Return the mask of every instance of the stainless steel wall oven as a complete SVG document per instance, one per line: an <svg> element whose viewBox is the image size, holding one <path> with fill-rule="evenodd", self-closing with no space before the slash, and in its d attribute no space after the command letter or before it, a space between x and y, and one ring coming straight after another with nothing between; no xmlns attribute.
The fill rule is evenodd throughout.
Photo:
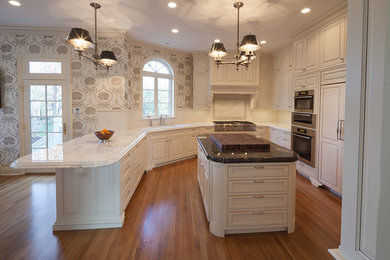
<svg viewBox="0 0 390 260"><path fill-rule="evenodd" d="M307 90L305 91L295 91L294 94L294 112L300 112L309 113L313 113L314 111L314 90Z"/></svg>
<svg viewBox="0 0 390 260"><path fill-rule="evenodd" d="M313 167L315 167L315 161L316 155L315 157L316 149L316 135L315 130L311 129L301 128L296 126L292 126L292 133L291 131L292 136L291 140L292 144L291 146L294 151L299 154L299 160Z"/></svg>
<svg viewBox="0 0 390 260"><path fill-rule="evenodd" d="M296 112L292 112L291 115L291 119L292 125L300 126L310 128L316 129L316 116L315 114Z"/></svg>

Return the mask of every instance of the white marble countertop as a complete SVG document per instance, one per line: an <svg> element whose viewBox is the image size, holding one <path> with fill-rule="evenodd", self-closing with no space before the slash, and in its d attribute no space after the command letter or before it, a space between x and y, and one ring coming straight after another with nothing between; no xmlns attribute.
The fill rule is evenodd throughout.
<svg viewBox="0 0 390 260"><path fill-rule="evenodd" d="M42 149L41 151L19 158L11 164L11 168L24 169L29 169L60 168L97 167L109 165L118 161L133 147L149 133L201 127L212 127L214 123L194 123L192 124L184 124L160 126L142 128L118 131L112 136L108 143L99 143L95 135L92 133L66 142L62 145L49 149ZM268 126L290 131L290 127L284 125L268 123L255 124L261 126Z"/></svg>

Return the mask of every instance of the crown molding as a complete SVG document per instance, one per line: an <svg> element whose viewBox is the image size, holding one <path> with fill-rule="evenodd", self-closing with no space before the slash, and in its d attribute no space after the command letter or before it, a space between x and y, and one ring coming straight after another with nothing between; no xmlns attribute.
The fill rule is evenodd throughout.
<svg viewBox="0 0 390 260"><path fill-rule="evenodd" d="M346 2L333 8L323 15L316 19L311 23L301 28L300 29L289 36L290 39L293 40L302 35L312 32L322 26L338 18L340 18L344 16L347 16L348 7L348 3Z"/></svg>
<svg viewBox="0 0 390 260"><path fill-rule="evenodd" d="M71 28L67 28L45 27L17 27L0 26L0 32L15 33L20 33L28 35L47 34L61 36L67 36L70 31ZM99 37L124 37L127 31L123 30L115 30L99 29L98 32ZM87 29L91 34L91 36L94 36L93 31L94 33L94 28L87 28Z"/></svg>

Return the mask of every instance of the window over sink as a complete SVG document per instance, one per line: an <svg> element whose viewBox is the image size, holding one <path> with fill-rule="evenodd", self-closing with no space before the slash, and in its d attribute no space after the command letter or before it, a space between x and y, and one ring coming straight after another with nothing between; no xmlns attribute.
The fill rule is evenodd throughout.
<svg viewBox="0 0 390 260"><path fill-rule="evenodd" d="M143 67L142 77L143 97L142 99L143 103L143 116L146 117L150 116L153 117L157 117L161 115L174 116L174 90L173 79L174 81L173 71L171 67L168 63L161 59L154 59L145 63Z"/></svg>

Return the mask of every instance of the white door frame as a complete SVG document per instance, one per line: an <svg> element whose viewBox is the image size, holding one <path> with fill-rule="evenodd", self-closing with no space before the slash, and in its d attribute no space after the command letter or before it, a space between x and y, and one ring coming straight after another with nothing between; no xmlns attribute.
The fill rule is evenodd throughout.
<svg viewBox="0 0 390 260"><path fill-rule="evenodd" d="M71 137L71 133L73 129L71 124L72 120L72 106L71 99L72 101L71 76L71 54L62 55L58 55L54 54L46 55L39 54L37 55L20 55L17 59L17 72L18 96L19 128L19 133L20 155L21 157L26 155L25 146L25 138L26 140L24 117L25 119L24 110L25 110L24 103L24 87L23 80L66 80L66 85L68 101L67 112L68 118L67 129L67 133L69 133L69 140L72 136ZM62 62L62 74L33 74L29 73L28 68L28 61L57 61ZM40 170L38 171L28 170L28 172L37 172L41 173L46 172L55 172L53 168L48 170ZM27 170L20 170L20 174L25 174Z"/></svg>

